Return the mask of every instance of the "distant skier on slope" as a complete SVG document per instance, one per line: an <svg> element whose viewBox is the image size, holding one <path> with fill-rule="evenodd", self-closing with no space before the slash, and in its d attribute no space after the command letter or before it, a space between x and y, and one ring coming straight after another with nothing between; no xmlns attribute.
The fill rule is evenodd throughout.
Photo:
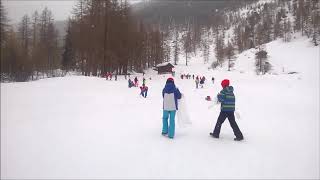
<svg viewBox="0 0 320 180"><path fill-rule="evenodd" d="M237 137L233 139L236 141L240 141L243 140L243 135L238 126L235 120L234 112L235 110L235 97L233 91L234 90L232 86L229 86L229 82L230 83L228 79L224 79L221 83L221 85L223 88L217 96L219 102L221 102L221 111L215 126L213 133L209 134L215 138L219 138L221 127L227 117L233 130L234 134Z"/></svg>
<svg viewBox="0 0 320 180"><path fill-rule="evenodd" d="M199 86L199 77L197 76L195 81L196 85L197 90Z"/></svg>
<svg viewBox="0 0 320 180"><path fill-rule="evenodd" d="M163 100L163 122L162 135L167 135L168 133L168 137L172 139L174 138L175 130L175 118L176 112L178 109L178 99L181 99L181 94L178 88L176 88L173 78L168 78L166 82L165 86L162 92ZM170 123L168 127L168 119L170 116Z"/></svg>
<svg viewBox="0 0 320 180"><path fill-rule="evenodd" d="M130 88L134 86L134 85L133 81L129 78L128 83L128 87Z"/></svg>
<svg viewBox="0 0 320 180"><path fill-rule="evenodd" d="M202 89L204 86L205 81L205 77L204 76L200 78L200 85Z"/></svg>
<svg viewBox="0 0 320 180"><path fill-rule="evenodd" d="M134 79L134 83L135 87L138 87L138 78L136 76Z"/></svg>
<svg viewBox="0 0 320 180"><path fill-rule="evenodd" d="M108 80L109 74L109 72L106 72L105 74L106 80Z"/></svg>
<svg viewBox="0 0 320 180"><path fill-rule="evenodd" d="M142 85L145 85L146 81L146 80L143 76L143 81Z"/></svg>
<svg viewBox="0 0 320 180"><path fill-rule="evenodd" d="M146 98L147 96L148 91L148 87L147 86L146 87L144 83L140 88L141 92L140 91L140 95L142 95L142 97Z"/></svg>

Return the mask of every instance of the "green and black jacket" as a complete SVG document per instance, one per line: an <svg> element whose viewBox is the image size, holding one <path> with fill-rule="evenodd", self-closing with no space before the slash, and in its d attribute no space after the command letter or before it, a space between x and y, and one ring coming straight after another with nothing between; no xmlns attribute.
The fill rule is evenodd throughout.
<svg viewBox="0 0 320 180"><path fill-rule="evenodd" d="M233 91L234 90L232 86L228 86L221 90L220 92L217 96L219 102L221 102L221 111L226 111L228 112L235 111L235 97Z"/></svg>

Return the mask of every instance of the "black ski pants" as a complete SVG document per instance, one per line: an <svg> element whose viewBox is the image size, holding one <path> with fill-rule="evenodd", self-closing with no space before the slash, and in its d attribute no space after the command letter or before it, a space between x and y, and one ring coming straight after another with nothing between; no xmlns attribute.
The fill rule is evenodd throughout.
<svg viewBox="0 0 320 180"><path fill-rule="evenodd" d="M222 124L223 124L226 118L228 118L231 127L232 127L234 134L236 137L237 138L243 138L243 135L238 126L235 120L234 112L225 112L221 111L220 113L214 129L213 134L214 136L219 137L220 132Z"/></svg>

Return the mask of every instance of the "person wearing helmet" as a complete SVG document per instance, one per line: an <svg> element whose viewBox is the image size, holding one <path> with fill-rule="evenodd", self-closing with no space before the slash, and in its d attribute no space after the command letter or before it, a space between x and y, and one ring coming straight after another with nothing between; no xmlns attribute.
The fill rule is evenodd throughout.
<svg viewBox="0 0 320 180"><path fill-rule="evenodd" d="M169 138L174 138L175 132L175 118L176 112L178 109L178 99L181 99L181 94L179 90L175 85L174 80L173 78L168 78L166 82L165 86L162 92L163 100L163 122L162 135L168 135ZM169 124L168 126L168 119L170 116Z"/></svg>
<svg viewBox="0 0 320 180"><path fill-rule="evenodd" d="M221 102L221 111L220 113L213 132L209 134L215 138L219 138L221 127L224 122L227 117L233 130L234 134L237 137L233 139L236 141L240 141L244 139L243 135L238 126L235 120L234 112L235 110L235 96L233 92L233 87L229 85L230 83L229 79L224 79L221 83L222 88L223 88L217 96L218 101Z"/></svg>

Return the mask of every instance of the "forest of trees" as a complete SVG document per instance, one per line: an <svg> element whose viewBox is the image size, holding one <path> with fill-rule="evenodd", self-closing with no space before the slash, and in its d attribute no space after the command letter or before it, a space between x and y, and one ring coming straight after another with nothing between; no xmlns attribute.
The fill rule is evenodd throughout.
<svg viewBox="0 0 320 180"><path fill-rule="evenodd" d="M301 35L305 35L312 40L312 42L316 47L319 43L320 39L320 4L319 0L278 0L272 3L262 4L251 10L247 17L242 17L238 14L232 14L232 17L226 18L235 20L228 22L234 24L238 22L234 29L233 46L236 47L239 53L247 49L254 48L259 48L259 55L266 50L261 50L261 45L270 42L279 38L283 39L283 41L288 42L293 38L295 32L301 32ZM267 72L270 68L270 65L267 61L267 56L264 61L258 61L259 72L263 71L263 73ZM265 69L264 67L262 71L262 67L259 62L264 62Z"/></svg>
<svg viewBox="0 0 320 180"><path fill-rule="evenodd" d="M118 74L125 74L130 71L142 72L144 69L152 67L162 62L164 58L164 38L165 34L156 27L147 25L132 16L127 1L97 1L79 0L74 10L73 15L69 22L63 56L63 67L68 70L73 69L81 70L83 75L102 75L107 72L112 72Z"/></svg>
<svg viewBox="0 0 320 180"><path fill-rule="evenodd" d="M24 81L36 79L43 77L51 77L61 75L57 70L60 69L66 72L70 70L77 71L86 76L99 76L109 72L120 74L125 74L129 70L139 72L163 62L165 49L164 42L165 34L160 31L158 27L145 25L145 24L132 16L127 1L108 0L104 1L84 0L78 0L73 12L73 16L69 19L66 37L63 48L58 46L58 33L53 23L53 13L46 7L40 14L35 11L31 18L26 15L22 18L17 33L8 24L4 8L1 3L1 46L1 81Z"/></svg>
<svg viewBox="0 0 320 180"><path fill-rule="evenodd" d="M17 32L15 32L13 28L8 25L8 22L5 11L1 3L1 76L1 80L18 81L24 81L36 79L42 76L50 77L55 76L54 71L60 67L61 61L60 55L62 50L58 46L58 33L53 24L54 20L53 15L50 10L46 8L39 14L37 11L33 13L32 18L26 15L22 17L21 22L19 23Z"/></svg>
<svg viewBox="0 0 320 180"><path fill-rule="evenodd" d="M291 40L298 33L309 38L315 46L319 45L320 37L320 0L275 0L274 2L257 4L250 1L238 1L237 5L230 9L221 4L222 9L211 9L207 8L205 13L196 8L192 10L191 15L183 16L177 11L171 15L167 13L163 18L159 16L149 16L151 11L145 11L146 14L133 13L132 8L126 0L106 0L102 1L88 0L78 0L69 19L63 46L59 45L59 36L55 26L52 12L47 7L40 12L34 12L32 16L25 15L21 20L16 31L9 24L5 8L1 4L1 81L25 81L48 77L59 76L71 71L88 76L101 76L108 72L119 74L126 74L133 71L139 72L163 62L172 61L176 64L182 64L188 65L189 57L201 51L204 63L214 60L212 66L214 68L220 66L228 60L228 70L231 70L236 54L251 48L256 48L262 51L261 45L280 38L287 42ZM264 74L270 67L265 57L257 61L268 65L268 68L263 68ZM199 4L199 9L204 8L207 4ZM179 59L180 54L184 55L185 59ZM257 64L261 71L263 65ZM257 58L263 55L258 53ZM181 11L182 14L189 11ZM194 4L187 4L191 7ZM166 12L170 12L169 8Z"/></svg>
<svg viewBox="0 0 320 180"><path fill-rule="evenodd" d="M320 21L320 4L319 0L276 0L273 2L256 4L256 1L238 1L215 1L209 2L205 1L200 3L186 1L178 2L160 1L150 2L146 10L142 10L145 14L139 12L138 14L152 24L160 23L162 32L166 32L170 35L166 36L174 43L172 44L173 54L172 59L176 65L179 62L188 65L188 60L191 55L195 55L200 50L203 55L203 59L204 63L214 60L212 65L213 69L221 65L228 60L228 71L232 67L235 54L239 53L251 48L259 48L264 44L280 38L287 42L294 38L294 33L299 32L304 36L308 36L316 47L319 43ZM185 59L179 59L178 52L185 55ZM214 57L210 53L212 47L214 51ZM222 9L216 8L212 8L222 6Z"/></svg>

